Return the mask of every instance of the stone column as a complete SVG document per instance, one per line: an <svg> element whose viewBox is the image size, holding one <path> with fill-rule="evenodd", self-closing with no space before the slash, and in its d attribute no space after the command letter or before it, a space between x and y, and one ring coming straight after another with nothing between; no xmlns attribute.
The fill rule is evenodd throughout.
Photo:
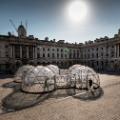
<svg viewBox="0 0 120 120"><path fill-rule="evenodd" d="M34 46L32 46L33 54L33 60L35 58L34 55L35 55L34 52Z"/></svg>
<svg viewBox="0 0 120 120"><path fill-rule="evenodd" d="M111 46L109 46L108 51L108 58L111 58Z"/></svg>
<svg viewBox="0 0 120 120"><path fill-rule="evenodd" d="M20 46L20 58L22 58L22 46Z"/></svg>
<svg viewBox="0 0 120 120"><path fill-rule="evenodd" d="M36 60L37 56L37 47L35 45L34 50L35 57L34 57Z"/></svg>
<svg viewBox="0 0 120 120"><path fill-rule="evenodd" d="M10 54L10 58L14 57L13 56L12 54L13 50L12 46L13 48L13 46L11 44L10 48L10 52L9 50Z"/></svg>
<svg viewBox="0 0 120 120"><path fill-rule="evenodd" d="M29 47L28 46L26 47L27 51L26 49L27 54L27 58L29 58Z"/></svg>
<svg viewBox="0 0 120 120"><path fill-rule="evenodd" d="M118 57L120 57L120 44L118 44Z"/></svg>
<svg viewBox="0 0 120 120"><path fill-rule="evenodd" d="M116 46L118 46L117 49L118 47L117 52L117 57L119 57L119 44Z"/></svg>
<svg viewBox="0 0 120 120"><path fill-rule="evenodd" d="M12 58L15 58L15 48L16 47L12 46Z"/></svg>
<svg viewBox="0 0 120 120"><path fill-rule="evenodd" d="M117 59L118 51L118 47L116 43L116 57Z"/></svg>
<svg viewBox="0 0 120 120"><path fill-rule="evenodd" d="M118 57L115 55L117 54L116 51L116 44L114 47L115 49L114 54L114 58Z"/></svg>

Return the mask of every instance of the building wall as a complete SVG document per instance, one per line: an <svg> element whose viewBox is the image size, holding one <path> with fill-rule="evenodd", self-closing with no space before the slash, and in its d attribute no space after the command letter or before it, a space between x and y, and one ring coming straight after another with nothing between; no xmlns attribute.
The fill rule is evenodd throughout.
<svg viewBox="0 0 120 120"><path fill-rule="evenodd" d="M0 73L6 71L6 64L8 60L9 52L8 44L7 43L3 41L4 42L0 42Z"/></svg>
<svg viewBox="0 0 120 120"><path fill-rule="evenodd" d="M79 51L79 47L75 48L77 47L67 47L67 46L63 44L63 46L61 46L58 44L53 44L55 45L48 43L48 45L38 45L37 48L37 58L38 64L57 64L59 67L64 68L68 67L73 64L74 64L78 63L75 61L79 61L80 57Z"/></svg>
<svg viewBox="0 0 120 120"><path fill-rule="evenodd" d="M81 47L82 51L81 62L84 64L92 67L96 70L100 71L104 71L115 72L113 71L119 72L120 70L120 37L118 36L116 37L105 40L107 39L103 38L97 40L92 43L88 43Z"/></svg>
<svg viewBox="0 0 120 120"><path fill-rule="evenodd" d="M83 64L91 67L98 71L103 72L101 71L118 72L120 71L120 31L112 38L105 37L103 38L97 39L93 41L89 41L84 44L72 44L66 43L59 41L58 42L45 40L39 40L35 38L31 38L27 37L20 38L15 36L0 36L0 72L6 72L4 71L11 72L15 72L18 68L19 67L26 64L38 65L42 64L44 65L51 64L55 64L59 66L61 68L67 68L72 65L75 64Z"/></svg>

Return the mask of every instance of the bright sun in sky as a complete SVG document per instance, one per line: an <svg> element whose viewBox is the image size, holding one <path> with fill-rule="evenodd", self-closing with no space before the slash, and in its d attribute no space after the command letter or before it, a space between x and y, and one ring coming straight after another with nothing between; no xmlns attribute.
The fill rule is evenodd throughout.
<svg viewBox="0 0 120 120"><path fill-rule="evenodd" d="M80 22L84 21L87 15L88 10L87 12L87 6L85 2L76 0L72 2L68 5L68 9L67 12L68 10L68 15L69 19L76 23L80 23Z"/></svg>

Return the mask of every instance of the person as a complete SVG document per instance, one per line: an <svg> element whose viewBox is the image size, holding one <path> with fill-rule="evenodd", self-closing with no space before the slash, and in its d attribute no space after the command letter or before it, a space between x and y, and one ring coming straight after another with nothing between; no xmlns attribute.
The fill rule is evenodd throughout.
<svg viewBox="0 0 120 120"><path fill-rule="evenodd" d="M44 90L46 93L46 87L47 89L47 93L49 91L49 87L48 82L49 78L47 76L44 83Z"/></svg>
<svg viewBox="0 0 120 120"><path fill-rule="evenodd" d="M92 95L96 96L95 95L95 92L93 84L93 82L90 78L88 81L88 91L92 93Z"/></svg>

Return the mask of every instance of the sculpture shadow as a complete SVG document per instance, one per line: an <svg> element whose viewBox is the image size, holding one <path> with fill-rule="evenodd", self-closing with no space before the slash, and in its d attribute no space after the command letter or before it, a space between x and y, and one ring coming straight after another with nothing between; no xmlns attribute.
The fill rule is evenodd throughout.
<svg viewBox="0 0 120 120"><path fill-rule="evenodd" d="M19 91L15 91L4 98L2 101L3 110L7 112L13 112L17 110L20 110L34 106L41 102L42 102L50 97L51 94L50 93L40 94L35 94L25 93L20 90Z"/></svg>
<svg viewBox="0 0 120 120"><path fill-rule="evenodd" d="M87 91L83 92L79 94L79 93L74 95L73 97L77 99L84 100L85 101L96 100L100 98L104 95L104 92L102 88L100 87L95 90L93 91L95 92Z"/></svg>
<svg viewBox="0 0 120 120"><path fill-rule="evenodd" d="M17 88L16 90L16 87L14 87L14 91L3 99L2 101L3 111L6 111L3 113L13 112L24 109L32 107L42 103L46 100L50 99L48 98L53 98L57 99L64 98L71 95L71 96L75 94L74 90L72 89L60 89L49 92L43 93L36 93L36 94L24 92ZM8 88L8 86L10 84L6 84Z"/></svg>
<svg viewBox="0 0 120 120"><path fill-rule="evenodd" d="M21 88L21 84L19 83L17 83L13 81L11 82L9 82L2 85L2 87L7 88L13 88L15 91L20 89Z"/></svg>
<svg viewBox="0 0 120 120"><path fill-rule="evenodd" d="M42 103L46 100L50 99L48 98L53 98L57 99L64 98L70 96L77 99L82 100L95 100L101 97L104 93L102 89L103 88L100 88L96 89L94 97L92 94L85 90L82 90L74 88L59 88L50 92L42 93L35 93L37 94L29 93L21 91L21 85L20 83L10 82L9 83L5 83L3 86L3 87L8 88L12 88L13 90L13 92L7 96L2 100L3 111L6 111L3 113L13 112L24 109L29 108Z"/></svg>
<svg viewBox="0 0 120 120"><path fill-rule="evenodd" d="M55 99L65 98L66 97L75 95L76 92L75 91L73 88L65 88L67 89L63 88L59 88L57 89L51 92L53 93L51 94L50 98L57 98Z"/></svg>

